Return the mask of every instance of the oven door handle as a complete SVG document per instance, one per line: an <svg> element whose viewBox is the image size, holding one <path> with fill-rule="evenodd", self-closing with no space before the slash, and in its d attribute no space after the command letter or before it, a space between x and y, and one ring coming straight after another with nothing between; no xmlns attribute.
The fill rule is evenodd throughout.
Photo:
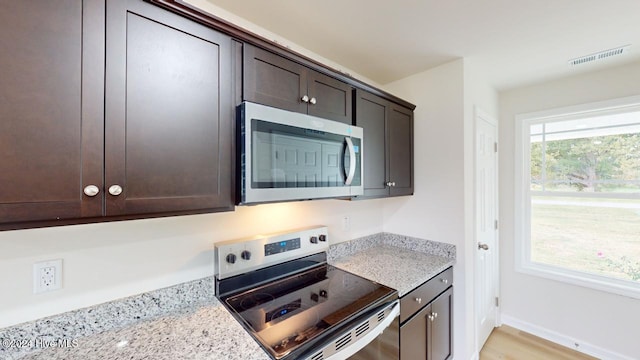
<svg viewBox="0 0 640 360"><path fill-rule="evenodd" d="M399 300L396 300L384 309L380 310L381 311L391 308L390 312L382 322L378 323L374 329L348 346L329 356L322 359L327 360L339 360L346 359L359 351L365 347L377 337L396 319L400 312ZM375 312L379 314L379 311Z"/></svg>
<svg viewBox="0 0 640 360"><path fill-rule="evenodd" d="M345 185L351 185L352 182L355 175L356 167L356 155L354 145L350 137L345 137L345 139L349 153L350 158L349 161L349 172L345 181Z"/></svg>

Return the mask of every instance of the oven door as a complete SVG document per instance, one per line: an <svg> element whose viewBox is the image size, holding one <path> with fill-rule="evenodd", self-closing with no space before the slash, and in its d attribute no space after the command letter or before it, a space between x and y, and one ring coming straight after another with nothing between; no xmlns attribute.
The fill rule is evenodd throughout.
<svg viewBox="0 0 640 360"><path fill-rule="evenodd" d="M324 342L312 351L300 358L307 360L342 360L346 359L359 360L399 360L399 315L400 307L398 299L383 305L351 322L328 341Z"/></svg>
<svg viewBox="0 0 640 360"><path fill-rule="evenodd" d="M398 317L390 323L390 325L368 344L356 353L347 359L354 360L372 360L376 359L385 360L399 360L399 317Z"/></svg>
<svg viewBox="0 0 640 360"><path fill-rule="evenodd" d="M240 196L239 204L244 204L324 198L357 196L363 193L362 170L362 128L341 123L252 103L246 102L240 106L241 151L240 156Z"/></svg>

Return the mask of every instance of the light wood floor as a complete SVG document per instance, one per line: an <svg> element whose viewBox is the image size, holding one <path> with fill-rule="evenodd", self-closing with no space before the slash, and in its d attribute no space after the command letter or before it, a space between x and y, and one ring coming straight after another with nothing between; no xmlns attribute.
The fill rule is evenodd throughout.
<svg viewBox="0 0 640 360"><path fill-rule="evenodd" d="M585 360L597 359L538 337L511 327L504 325L494 329L484 346L480 354L480 360Z"/></svg>

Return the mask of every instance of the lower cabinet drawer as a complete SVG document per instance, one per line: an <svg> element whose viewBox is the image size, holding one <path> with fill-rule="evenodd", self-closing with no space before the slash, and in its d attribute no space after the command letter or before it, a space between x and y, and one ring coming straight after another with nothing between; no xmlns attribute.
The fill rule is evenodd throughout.
<svg viewBox="0 0 640 360"><path fill-rule="evenodd" d="M413 314L431 301L437 296L448 288L453 282L453 269L450 267L432 278L409 293L404 296L400 299L400 321L401 323L410 318Z"/></svg>

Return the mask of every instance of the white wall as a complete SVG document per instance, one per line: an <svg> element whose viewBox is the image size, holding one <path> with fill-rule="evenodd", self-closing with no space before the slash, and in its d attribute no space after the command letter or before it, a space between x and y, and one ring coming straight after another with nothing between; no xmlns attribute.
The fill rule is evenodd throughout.
<svg viewBox="0 0 640 360"><path fill-rule="evenodd" d="M382 231L382 199L353 202L341 200L319 200L311 202L298 202L241 207L233 212L47 228L0 232L0 328L54 314L213 275L214 271L213 246L215 242L314 225L328 225L330 232L330 242L334 243ZM63 258L63 290L34 295L32 291L32 266L34 262ZM343 232L342 221L344 216L350 217L350 230Z"/></svg>
<svg viewBox="0 0 640 360"><path fill-rule="evenodd" d="M386 85L388 90L416 104L414 129L415 147L415 196L391 199L384 203L384 231L455 244L457 248L457 262L454 268L454 353L456 359L468 359L475 353L473 294L473 246L466 246L473 242L473 106L477 105L490 114L497 114L497 94L482 77L472 61L460 59Z"/></svg>
<svg viewBox="0 0 640 360"><path fill-rule="evenodd" d="M571 341L581 344L580 348L614 352L635 359L640 358L640 343L638 339L638 325L640 321L640 300L540 278L515 272L514 257L515 232L514 227L514 184L515 118L516 114L538 111L640 94L640 63L612 69L504 92L500 94L500 124L499 128L501 148L499 161L500 175L501 271L501 300L503 319L544 332L551 331Z"/></svg>

